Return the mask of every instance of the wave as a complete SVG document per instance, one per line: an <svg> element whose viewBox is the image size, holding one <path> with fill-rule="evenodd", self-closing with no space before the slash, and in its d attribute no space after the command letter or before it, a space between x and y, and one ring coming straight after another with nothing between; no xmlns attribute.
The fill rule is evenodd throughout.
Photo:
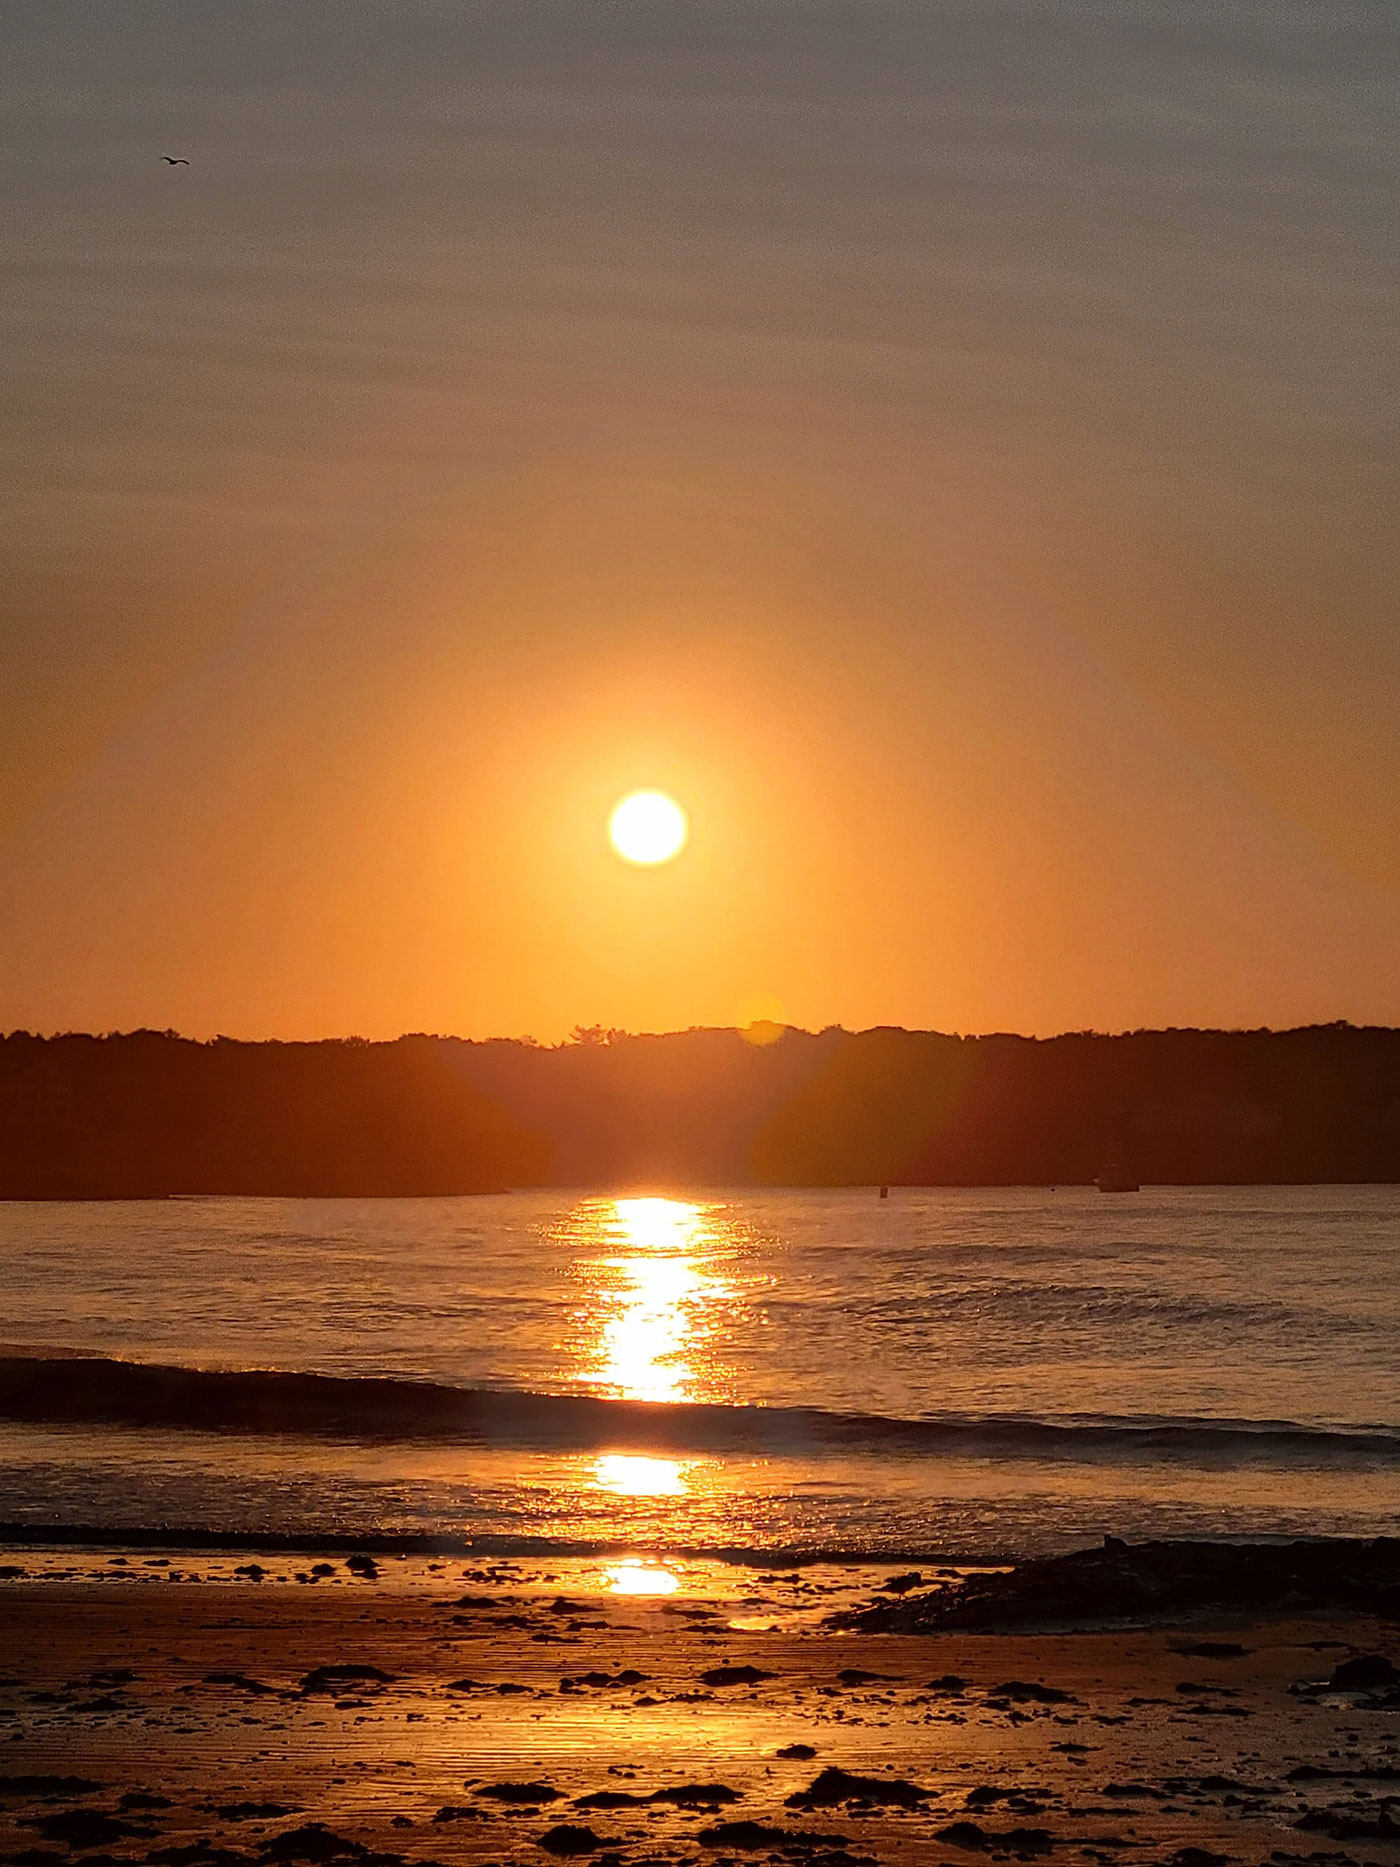
<svg viewBox="0 0 1400 1867"><path fill-rule="evenodd" d="M18 1422L182 1429L257 1435L330 1436L355 1440L442 1441L524 1451L620 1451L816 1457L849 1455L1114 1460L1169 1458L1196 1463L1400 1463L1400 1432L1386 1428L1312 1427L1291 1422L1090 1416L1057 1417L947 1415L907 1418L804 1407L652 1402L496 1387L461 1387L424 1380L267 1370L216 1370L145 1363L76 1353L0 1356L0 1418Z"/></svg>

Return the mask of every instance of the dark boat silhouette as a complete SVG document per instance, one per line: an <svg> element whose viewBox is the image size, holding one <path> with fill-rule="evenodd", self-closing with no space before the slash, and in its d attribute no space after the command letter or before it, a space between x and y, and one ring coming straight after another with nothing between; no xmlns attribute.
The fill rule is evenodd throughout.
<svg viewBox="0 0 1400 1867"><path fill-rule="evenodd" d="M1140 1185L1135 1176L1125 1167L1114 1162L1102 1168L1096 1177L1094 1183L1100 1192L1109 1193L1140 1191Z"/></svg>

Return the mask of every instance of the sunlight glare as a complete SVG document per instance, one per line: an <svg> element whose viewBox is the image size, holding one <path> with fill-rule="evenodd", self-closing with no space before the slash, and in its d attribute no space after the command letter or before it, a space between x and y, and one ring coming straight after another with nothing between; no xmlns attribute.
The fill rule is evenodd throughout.
<svg viewBox="0 0 1400 1867"><path fill-rule="evenodd" d="M631 1197L614 1201L615 1222L609 1228L610 1234L634 1250L685 1252L693 1247L702 1233L702 1212L698 1206L666 1197Z"/></svg>
<svg viewBox="0 0 1400 1867"><path fill-rule="evenodd" d="M687 840L689 827L687 815L675 799L660 791L644 790L628 794L614 808L608 821L608 834L615 851L627 861L637 865L652 866L666 862L678 854Z"/></svg>
<svg viewBox="0 0 1400 1867"><path fill-rule="evenodd" d="M670 1571L654 1564L637 1560L630 1560L608 1567L604 1572L609 1580L610 1593L637 1596L664 1596L674 1594L680 1587L680 1578Z"/></svg>
<svg viewBox="0 0 1400 1867"><path fill-rule="evenodd" d="M609 1454L599 1457L593 1468L595 1481L599 1487L620 1496L638 1497L684 1496L690 1492L686 1477L688 1462L668 1459L636 1455Z"/></svg>

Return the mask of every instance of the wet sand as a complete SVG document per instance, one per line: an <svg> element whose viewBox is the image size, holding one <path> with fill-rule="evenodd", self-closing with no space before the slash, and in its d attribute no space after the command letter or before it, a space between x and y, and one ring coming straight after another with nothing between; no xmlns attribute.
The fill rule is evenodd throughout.
<svg viewBox="0 0 1400 1867"><path fill-rule="evenodd" d="M379 1561L357 1576L342 1557L23 1551L0 1559L23 1572L0 1578L0 1858L28 1867L139 1862L155 1867L273 1867L282 1862L548 1861L554 1849L602 1863L761 1861L975 1863L986 1859L1122 1862L1242 1863L1400 1863L1400 1714L1354 1693L1290 1694L1356 1653L1397 1653L1396 1629L1364 1615L1201 1617L1144 1632L907 1635L830 1631L822 1617L871 1594L887 1570L760 1572L707 1563L672 1565L674 1593L622 1594L615 1587L670 1587L665 1571L640 1567L608 1573L595 1562Z"/></svg>

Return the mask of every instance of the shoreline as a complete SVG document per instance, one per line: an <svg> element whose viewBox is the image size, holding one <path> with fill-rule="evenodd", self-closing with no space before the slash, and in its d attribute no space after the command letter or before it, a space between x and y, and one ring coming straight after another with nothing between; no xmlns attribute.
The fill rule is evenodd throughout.
<svg viewBox="0 0 1400 1867"><path fill-rule="evenodd" d="M967 1574L993 1572L987 1613L994 1615L999 1581L1013 1583L1017 1598L1037 1591L1046 1601L1091 1589L1101 1605L1112 1585L1139 1584L1150 1574L1159 1591L1166 1570L1192 1568L1192 1585L1201 1607L1265 1608L1267 1596L1253 1601L1238 1592L1238 1583L1296 1588L1304 1558L1317 1609L1351 1605L1359 1571L1377 1592L1377 1604L1400 1618L1400 1537L1336 1537L1328 1534L1124 1540L1106 1534L1101 1544L1046 1556L1014 1551L972 1553L923 1545L873 1550L837 1547L775 1548L759 1545L642 1545L637 1538L579 1539L384 1529L348 1531L312 1526L303 1531L235 1530L185 1525L95 1525L0 1521L0 1556L5 1550L313 1554L532 1560L608 1559L644 1553L675 1559L772 1570L793 1570L816 1566L873 1568L918 1565ZM914 1584L898 1591L891 1611L905 1618L887 1623L897 1632L916 1629L922 1596L912 1591ZM1234 1587L1237 1593L1211 1599L1210 1583ZM1180 1612L1184 1601L1164 1599L1163 1613ZM1026 1618L1022 1599L1016 1617Z"/></svg>
<svg viewBox="0 0 1400 1867"><path fill-rule="evenodd" d="M292 1554L355 1553L387 1557L403 1555L439 1556L461 1559L504 1557L519 1560L604 1559L640 1553L658 1553L670 1558L767 1569L791 1569L815 1566L886 1567L919 1563L967 1569L1009 1566L1018 1559L1013 1553L972 1555L920 1546L905 1549L775 1548L759 1545L707 1545L667 1544L661 1551L634 1538L572 1539L496 1534L465 1535L387 1529L358 1532L311 1528L303 1532L239 1531L179 1526L66 1525L18 1522L0 1524L0 1553L9 1547L37 1550L147 1550Z"/></svg>

